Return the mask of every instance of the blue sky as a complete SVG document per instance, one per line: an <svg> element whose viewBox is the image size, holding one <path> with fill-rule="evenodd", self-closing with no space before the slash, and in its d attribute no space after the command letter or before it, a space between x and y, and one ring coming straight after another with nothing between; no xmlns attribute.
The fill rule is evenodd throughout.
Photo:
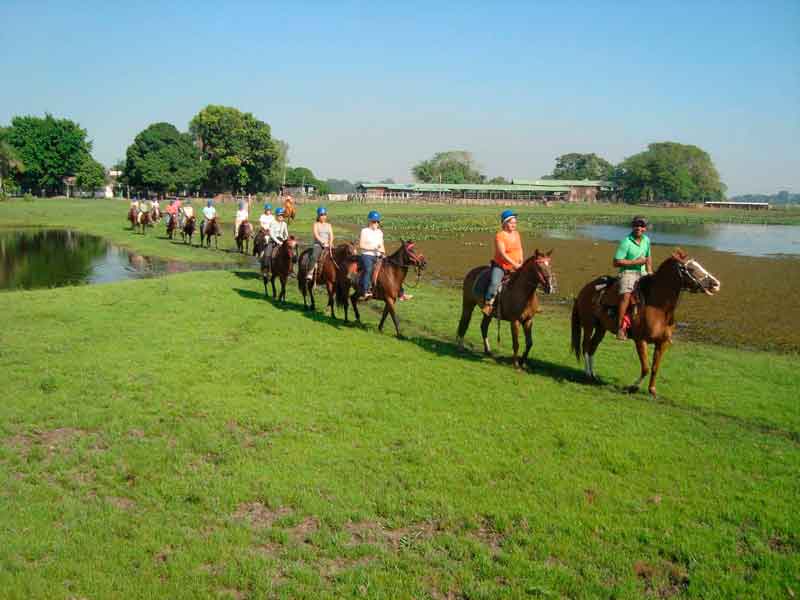
<svg viewBox="0 0 800 600"><path fill-rule="evenodd" d="M7 124L13 115L50 113L78 121L93 139L95 157L107 165L122 157L136 134L152 122L167 121L186 131L190 118L209 103L235 106L271 124L274 135L289 142L291 164L307 166L322 178L410 180L410 166L440 150L469 149L487 174L530 179L552 171L554 157L566 152L595 152L614 162L644 149L649 142L668 140L698 145L710 153L731 193L800 191L800 2L451 2L238 2L110 3L0 2L0 124Z"/></svg>

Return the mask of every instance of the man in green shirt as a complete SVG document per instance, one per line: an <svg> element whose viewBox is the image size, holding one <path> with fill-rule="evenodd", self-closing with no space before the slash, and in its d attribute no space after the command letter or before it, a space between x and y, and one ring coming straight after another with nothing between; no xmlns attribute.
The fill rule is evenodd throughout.
<svg viewBox="0 0 800 600"><path fill-rule="evenodd" d="M647 220L641 216L635 216L631 223L632 233L621 241L614 256L613 264L620 269L620 299L619 303L617 339L626 341L627 335L623 323L630 301L630 297L637 280L646 273L652 273L652 262L650 250L650 240L645 234L647 227Z"/></svg>

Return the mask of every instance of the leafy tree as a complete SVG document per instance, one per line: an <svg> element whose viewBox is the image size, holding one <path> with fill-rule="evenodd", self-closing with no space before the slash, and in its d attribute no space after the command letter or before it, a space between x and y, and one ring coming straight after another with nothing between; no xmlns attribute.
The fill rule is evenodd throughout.
<svg viewBox="0 0 800 600"><path fill-rule="evenodd" d="M465 151L449 151L435 154L433 158L419 163L413 167L412 173L417 181L425 183L451 183L455 184L472 183L483 183L486 177L479 172L471 154Z"/></svg>
<svg viewBox="0 0 800 600"><path fill-rule="evenodd" d="M195 190L200 188L204 182L206 165L200 159L200 151L194 144L191 136L185 133L181 133L171 124L163 122L152 124L138 134L127 150L123 171L125 182L138 189L145 189L163 193L185 190Z"/></svg>
<svg viewBox="0 0 800 600"><path fill-rule="evenodd" d="M79 167L76 173L76 184L78 188L88 191L93 191L105 185L106 178L105 169L102 164L93 159L91 156L87 156Z"/></svg>
<svg viewBox="0 0 800 600"><path fill-rule="evenodd" d="M593 153L586 154L578 153L567 153L556 158L556 164L552 174L548 179L565 180L581 180L585 179L596 180L606 180L612 175L614 168L611 163Z"/></svg>
<svg viewBox="0 0 800 600"><path fill-rule="evenodd" d="M718 200L724 197L725 188L709 155L699 147L671 142L649 144L648 150L628 158L619 165L611 178L626 201L634 203L657 200L677 202L701 202L711 200Z"/></svg>
<svg viewBox="0 0 800 600"><path fill-rule="evenodd" d="M44 118L30 116L14 117L10 127L6 130L5 137L25 166L25 171L19 175L20 184L33 190L44 189L49 195L61 192L64 177L75 175L79 168L90 154L91 142L86 139L87 132L74 122L67 119L57 119L47 113Z"/></svg>
<svg viewBox="0 0 800 600"><path fill-rule="evenodd" d="M313 185L316 189L318 194L326 194L330 192L326 182L320 180L315 177L310 169L303 167L286 168L286 185L290 186Z"/></svg>
<svg viewBox="0 0 800 600"><path fill-rule="evenodd" d="M0 127L0 194L4 193L4 179L10 179L25 171L24 166L17 152L7 139L7 130Z"/></svg>
<svg viewBox="0 0 800 600"><path fill-rule="evenodd" d="M501 176L496 176L488 181L488 183L492 184L501 185L508 185L511 183L503 177Z"/></svg>
<svg viewBox="0 0 800 600"><path fill-rule="evenodd" d="M272 189L279 189L283 183L287 168L288 162L289 144L283 140L275 139L273 141L275 145L277 156L272 166L269 181L269 187Z"/></svg>
<svg viewBox="0 0 800 600"><path fill-rule="evenodd" d="M208 171L207 182L211 189L217 191L236 191L255 192L270 189L275 183L275 173L273 167L276 161L280 159L280 150L271 136L270 125L257 119L250 113L243 113L234 108L215 105L209 105L198 113L190 122L190 131L199 144L203 160L208 162Z"/></svg>
<svg viewBox="0 0 800 600"><path fill-rule="evenodd" d="M331 193L340 194L345 194L356 193L356 185L347 180L331 179L327 179L325 182Z"/></svg>

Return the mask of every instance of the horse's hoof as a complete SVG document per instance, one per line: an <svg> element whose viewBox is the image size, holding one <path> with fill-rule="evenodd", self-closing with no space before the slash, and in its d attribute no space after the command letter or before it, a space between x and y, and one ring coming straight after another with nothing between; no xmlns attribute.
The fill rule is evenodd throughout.
<svg viewBox="0 0 800 600"><path fill-rule="evenodd" d="M649 392L650 398L654 401L658 400L658 397L655 389L650 389Z"/></svg>

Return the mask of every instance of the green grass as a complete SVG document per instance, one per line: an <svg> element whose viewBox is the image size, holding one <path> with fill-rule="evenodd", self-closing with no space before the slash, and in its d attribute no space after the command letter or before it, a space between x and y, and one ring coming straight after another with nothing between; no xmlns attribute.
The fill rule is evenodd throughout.
<svg viewBox="0 0 800 600"><path fill-rule="evenodd" d="M657 402L620 391L637 376L638 364L632 345L605 341L595 363L604 385L587 386L568 348L569 325L560 310L537 315L531 372L516 373L509 365L510 337L504 325L496 360L480 357L476 317L467 338L470 353L458 354L452 340L460 308L456 291L423 285L398 309L407 340L377 332L375 309L364 310L362 328L301 311L294 279L284 308L262 298L260 280L245 268L239 271L200 272L115 284L0 294L0 381L0 589L4 598L265 598L637 598L641 597L784 598L798 594L800 567L800 414L796 357L678 342L664 358ZM0 222L70 225L79 213L85 231L102 231L160 256L182 251L165 241L131 235L108 205L61 205L51 202L0 205Z"/></svg>

